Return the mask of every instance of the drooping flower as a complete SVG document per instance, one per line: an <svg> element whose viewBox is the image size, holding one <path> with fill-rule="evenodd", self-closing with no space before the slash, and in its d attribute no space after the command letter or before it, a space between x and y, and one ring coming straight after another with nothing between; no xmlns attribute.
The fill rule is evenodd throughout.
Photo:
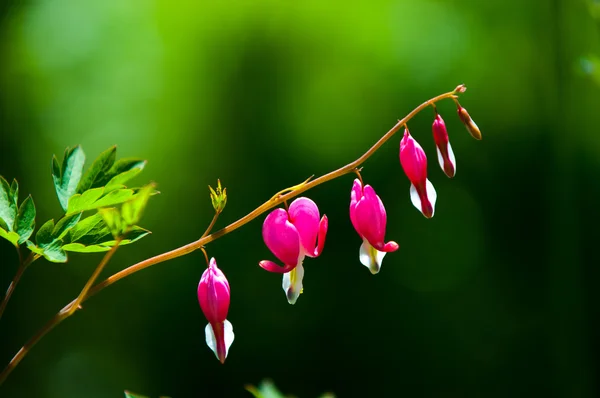
<svg viewBox="0 0 600 398"><path fill-rule="evenodd" d="M230 302L230 289L229 284L224 274L217 266L215 258L211 258L209 266L204 272L199 283L197 293L200 306L205 316L209 322L205 329L206 342L221 363L224 363L229 349L234 339L234 334L232 328L232 324L226 319Z"/></svg>
<svg viewBox="0 0 600 398"><path fill-rule="evenodd" d="M312 257L318 257L323 250L328 226L328 219L324 214L321 220L318 207L312 200L305 197L301 197L293 201L287 210L280 208L273 210L266 218L263 224L262 234L264 242L271 251L284 265L280 266L269 260L260 261L259 265L267 271L284 274L282 286L285 292L289 303L294 304L302 291L302 281L304 273L303 262L305 256Z"/></svg>
<svg viewBox="0 0 600 398"><path fill-rule="evenodd" d="M451 146L449 142L449 138L445 124L442 118L439 114L437 114L432 126L433 136L437 150L438 160L440 166L446 175L451 178L456 174L456 163L454 154Z"/></svg>
<svg viewBox="0 0 600 398"><path fill-rule="evenodd" d="M476 123L472 119L466 109L461 106L457 104L458 108L458 113L459 117L466 127L468 131L472 137L478 140L482 140L482 135Z"/></svg>
<svg viewBox="0 0 600 398"><path fill-rule="evenodd" d="M350 217L352 224L359 235L363 240L359 253L360 262L369 269L372 274L378 273L381 267L382 261L386 253L398 250L399 246L396 242L392 241L385 243L385 235L387 219L385 208L381 200L370 185L362 186L360 179L355 179L353 185L351 193L350 210Z"/></svg>
<svg viewBox="0 0 600 398"><path fill-rule="evenodd" d="M422 148L410 134L407 127L404 132L404 136L400 143L400 151L399 158L404 171L411 183L410 192L411 200L414 206L427 218L433 217L437 194L432 184L427 178L427 159L425 153Z"/></svg>

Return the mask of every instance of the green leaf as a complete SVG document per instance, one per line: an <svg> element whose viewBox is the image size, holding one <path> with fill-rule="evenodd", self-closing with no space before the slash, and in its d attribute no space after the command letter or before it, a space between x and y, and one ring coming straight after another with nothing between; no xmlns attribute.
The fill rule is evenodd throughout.
<svg viewBox="0 0 600 398"><path fill-rule="evenodd" d="M36 234L36 241L37 245L41 247L43 245L49 245L52 241L52 232L54 228L54 220L50 219L39 228Z"/></svg>
<svg viewBox="0 0 600 398"><path fill-rule="evenodd" d="M115 206L124 202L132 198L135 193L135 189L116 189L105 194L105 188L94 188L80 195L78 194L74 195L69 203L69 207L67 210L67 214L97 209L103 207Z"/></svg>
<svg viewBox="0 0 600 398"><path fill-rule="evenodd" d="M57 223L52 232L52 237L54 241L59 240L63 238L69 230L77 224L81 217L82 213L78 213L74 214L65 216Z"/></svg>
<svg viewBox="0 0 600 398"><path fill-rule="evenodd" d="M65 244L60 248L65 251L86 253L97 252L102 252L110 250L116 243L110 232L108 236L110 240L101 243L88 245L79 242ZM120 245L121 246L133 243L150 234L151 232L140 227L134 226L128 234L126 239L121 240Z"/></svg>
<svg viewBox="0 0 600 398"><path fill-rule="evenodd" d="M70 197L77 192L77 188L80 182L85 161L85 154L79 145L73 148L66 148L61 167L56 156L53 156L52 165L52 171L53 179L58 198L62 208L66 211L68 203Z"/></svg>
<svg viewBox="0 0 600 398"><path fill-rule="evenodd" d="M110 231L106 225L102 217L99 213L85 218L79 222L76 226L71 229L65 238L64 241L68 243L75 242L79 242L87 244L98 243L101 239L107 235L110 235Z"/></svg>
<svg viewBox="0 0 600 398"><path fill-rule="evenodd" d="M36 240L37 246L30 241L26 241L28 248L35 253L40 254L50 261L63 263L67 261L67 257L66 252L60 247L64 244L62 240L67 234L77 223L81 217L81 213L65 216L55 224L53 219L46 222L38 231L36 235Z"/></svg>
<svg viewBox="0 0 600 398"><path fill-rule="evenodd" d="M117 175L110 180L104 189L108 192L116 189L124 187L124 183L128 181L138 175L142 170L142 168L135 168Z"/></svg>
<svg viewBox="0 0 600 398"><path fill-rule="evenodd" d="M67 214L88 210L93 208L93 204L104 194L104 188L100 187L102 188L97 188L86 191L82 194L75 194L70 198L67 210Z"/></svg>
<svg viewBox="0 0 600 398"><path fill-rule="evenodd" d="M4 230L8 231L8 227L5 222L4 222L2 218L0 218L0 228L4 229Z"/></svg>
<svg viewBox="0 0 600 398"><path fill-rule="evenodd" d="M61 249L61 243L58 239L49 245L43 248L42 255L49 261L59 263L63 263L67 261L67 256L66 252Z"/></svg>
<svg viewBox="0 0 600 398"><path fill-rule="evenodd" d="M22 203L19 209L16 222L15 223L15 231L20 237L18 241L19 245L23 243L30 237L33 232L35 228L35 221L36 211L33 199L30 194Z"/></svg>
<svg viewBox="0 0 600 398"><path fill-rule="evenodd" d="M135 196L134 198L126 202L122 206L121 213L124 223L129 226L132 226L138 223L150 197L155 191L156 184L151 183L142 188Z"/></svg>
<svg viewBox="0 0 600 398"><path fill-rule="evenodd" d="M26 244L27 248L34 253L41 255L43 255L44 251L45 250L37 246L32 242L28 240L27 239Z"/></svg>
<svg viewBox="0 0 600 398"><path fill-rule="evenodd" d="M101 214L97 213L80 221L75 227L70 230L68 234L64 237L62 249L66 251L83 252L97 252L109 250L116 242L111 231L105 222ZM121 241L121 245L132 243L151 233L147 230L134 225L126 236L126 239Z"/></svg>
<svg viewBox="0 0 600 398"><path fill-rule="evenodd" d="M4 223L5 226L8 231L12 231L14 223L17 213L17 208L16 201L13 196L13 191L7 180L0 176L0 218ZM13 183L13 186L16 182L16 179ZM17 188L17 194L18 192L18 186Z"/></svg>
<svg viewBox="0 0 600 398"><path fill-rule="evenodd" d="M109 172L115 162L116 154L116 146L112 146L98 156L82 178L77 188L77 193L82 193L90 189L104 186L110 179Z"/></svg>
<svg viewBox="0 0 600 398"><path fill-rule="evenodd" d="M15 232L11 231L7 231L7 230L1 227L0 228L0 237L6 239L14 245L14 246L18 248L19 240L19 236L20 235Z"/></svg>
<svg viewBox="0 0 600 398"><path fill-rule="evenodd" d="M67 256L66 252L61 249L61 240L55 241L43 247L37 246L32 242L28 240L26 244L29 250L36 254L41 255L49 261L59 263L63 263L67 261Z"/></svg>
<svg viewBox="0 0 600 398"><path fill-rule="evenodd" d="M18 183L16 179L13 179L13 181L11 185L11 193L13 200L15 206L18 206L18 200L19 190Z"/></svg>

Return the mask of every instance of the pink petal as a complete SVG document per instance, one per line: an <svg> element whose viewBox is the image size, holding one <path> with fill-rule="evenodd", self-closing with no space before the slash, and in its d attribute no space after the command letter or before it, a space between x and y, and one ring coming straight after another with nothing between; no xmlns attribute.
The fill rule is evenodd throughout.
<svg viewBox="0 0 600 398"><path fill-rule="evenodd" d="M288 265L280 266L273 262L268 260L264 260L259 262L259 266L264 269L270 272L279 273L286 273L290 271L295 268L296 264L292 265Z"/></svg>
<svg viewBox="0 0 600 398"><path fill-rule="evenodd" d="M363 190L362 185L358 178L354 180L351 192L350 211L350 219L352 224L359 235L360 235L359 229L356 220L356 215L355 217L356 212L355 210L358 203L362 198L363 194Z"/></svg>
<svg viewBox="0 0 600 398"><path fill-rule="evenodd" d="M263 224L262 234L264 242L274 255L287 266L296 266L300 252L300 240L297 228L288 220L288 213L283 209L279 208L272 211L266 218Z"/></svg>
<svg viewBox="0 0 600 398"><path fill-rule="evenodd" d="M399 249L399 245L394 241L389 241L380 249L379 250L383 252L393 252Z"/></svg>
<svg viewBox="0 0 600 398"><path fill-rule="evenodd" d="M371 245L380 250L383 246L387 219L385 209L381 200L370 185L366 185L363 190L364 194L363 198L357 205L355 211L355 219L358 227L357 230L361 236L368 240Z"/></svg>
<svg viewBox="0 0 600 398"><path fill-rule="evenodd" d="M427 158L422 148L414 138L409 133L407 129L405 129L404 136L400 144L400 161L404 171L411 183L416 184L421 181L424 181L427 177Z"/></svg>
<svg viewBox="0 0 600 398"><path fill-rule="evenodd" d="M319 222L320 214L317 206L311 199L304 197L300 197L292 202L288 210L290 222L296 227L300 238L300 242L305 252L311 254L315 252L316 241L319 230Z"/></svg>
<svg viewBox="0 0 600 398"><path fill-rule="evenodd" d="M313 254L307 253L308 257L318 257L321 253L324 247L327 232L328 228L328 219L326 215L323 215L319 224L319 231L317 240L318 244Z"/></svg>
<svg viewBox="0 0 600 398"><path fill-rule="evenodd" d="M198 300L205 317L211 322L221 322L226 319L230 302L230 288L227 280L225 276L217 266L214 257L210 261L209 268L204 271L198 286Z"/></svg>

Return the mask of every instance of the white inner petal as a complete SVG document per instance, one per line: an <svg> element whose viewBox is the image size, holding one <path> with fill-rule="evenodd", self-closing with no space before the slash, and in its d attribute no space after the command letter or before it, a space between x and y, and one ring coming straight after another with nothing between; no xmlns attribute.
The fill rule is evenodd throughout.
<svg viewBox="0 0 600 398"><path fill-rule="evenodd" d="M426 183L426 189L427 197L432 207L432 217L434 214L435 210L435 206L437 198L437 194L434 188L432 183L427 178Z"/></svg>
<svg viewBox="0 0 600 398"><path fill-rule="evenodd" d="M234 339L234 335L232 325L228 320L224 320L224 339L226 350L226 357L227 357L229 349Z"/></svg>
<svg viewBox="0 0 600 398"><path fill-rule="evenodd" d="M448 151L449 159L452 164L454 167L454 172L456 175L456 165L455 156L453 152L452 148L449 142L448 143Z"/></svg>
<svg viewBox="0 0 600 398"><path fill-rule="evenodd" d="M215 334L211 324L210 323L206 325L205 332L206 343L210 349L214 352L215 356L219 359L217 351L217 343ZM226 358L230 347L234 339L234 335L232 325L228 320L224 320L224 340L226 351Z"/></svg>
<svg viewBox="0 0 600 398"><path fill-rule="evenodd" d="M365 239L363 239L363 242L360 247L359 254L359 259L361 263L369 269L372 274L377 274L380 270L383 259L387 252L378 251Z"/></svg>
<svg viewBox="0 0 600 398"><path fill-rule="evenodd" d="M291 271L283 275L283 279L282 286L286 294L289 303L294 304L299 296L302 292L303 286L302 281L304 274L304 269L302 264L300 263Z"/></svg>
<svg viewBox="0 0 600 398"><path fill-rule="evenodd" d="M216 338L211 324L210 323L206 325L205 332L206 343L210 349L214 352L217 358L218 359Z"/></svg>
<svg viewBox="0 0 600 398"><path fill-rule="evenodd" d="M414 185L412 184L411 183L410 191L410 195L412 204L420 211L422 212L422 209L421 200Z"/></svg>
<svg viewBox="0 0 600 398"><path fill-rule="evenodd" d="M444 162L442 154L439 148L439 147L436 146L437 156L439 164L442 170L443 172L444 170Z"/></svg>

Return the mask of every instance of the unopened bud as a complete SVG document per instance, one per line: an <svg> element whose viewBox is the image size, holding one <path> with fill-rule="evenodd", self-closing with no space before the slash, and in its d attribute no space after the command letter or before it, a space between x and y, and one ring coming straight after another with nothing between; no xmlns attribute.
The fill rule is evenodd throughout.
<svg viewBox="0 0 600 398"><path fill-rule="evenodd" d="M214 209L216 213L221 213L224 209L227 203L227 199L226 188L222 190L221 184L219 179L216 190L209 186L211 202Z"/></svg>
<svg viewBox="0 0 600 398"><path fill-rule="evenodd" d="M482 138L481 132L476 124L472 119L466 109L459 105L458 106L458 114L461 120L465 125L468 131L472 137L480 141Z"/></svg>

